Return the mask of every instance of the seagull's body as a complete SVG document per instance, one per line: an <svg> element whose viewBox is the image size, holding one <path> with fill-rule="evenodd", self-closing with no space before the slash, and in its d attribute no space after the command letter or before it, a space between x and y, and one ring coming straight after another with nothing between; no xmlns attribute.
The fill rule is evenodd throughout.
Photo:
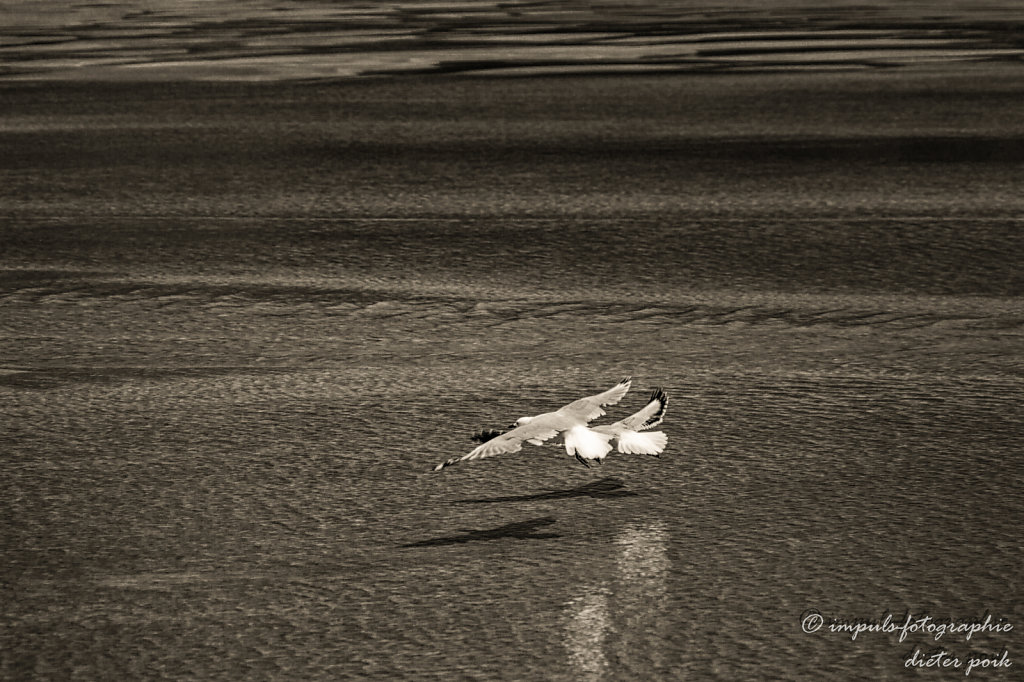
<svg viewBox="0 0 1024 682"><path fill-rule="evenodd" d="M605 392L577 400L555 411L532 417L524 417L517 420L515 428L487 440L466 455L450 459L436 466L436 471L463 461L483 458L521 451L523 441L537 446L557 436L562 436L567 453L588 466L591 460L601 461L613 449L609 442L615 435L611 433L601 433L591 429L586 425L592 420L605 414L603 407L619 402L630 388L631 378L627 377Z"/></svg>
<svg viewBox="0 0 1024 682"><path fill-rule="evenodd" d="M668 397L661 388L657 388L653 392L647 405L637 412L614 424L594 426L592 430L600 434L610 436L610 445L614 446L618 452L628 454L644 454L658 456L663 452L667 444L667 435L661 431L647 431L661 423L667 408Z"/></svg>

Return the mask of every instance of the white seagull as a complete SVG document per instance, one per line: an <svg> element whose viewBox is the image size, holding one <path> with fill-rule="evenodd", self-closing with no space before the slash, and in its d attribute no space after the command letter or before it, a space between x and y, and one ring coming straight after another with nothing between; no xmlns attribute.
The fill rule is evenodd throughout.
<svg viewBox="0 0 1024 682"><path fill-rule="evenodd" d="M661 431L646 432L661 423L667 409L668 397L661 388L655 388L647 405L635 413L613 424L596 426L592 428L596 433L612 435L610 443L621 453L630 454L644 454L658 456L663 452L667 444L667 435Z"/></svg>
<svg viewBox="0 0 1024 682"><path fill-rule="evenodd" d="M434 467L434 472L463 461L483 458L520 451L524 441L537 446L563 433L566 452L582 463L590 467L589 460L601 460L613 449L609 442L616 435L612 433L600 433L587 427L588 422L605 414L603 407L617 403L625 396L631 386L631 377L627 377L605 392L577 400L555 411L532 417L523 417L517 420L515 428L486 441L467 454L460 457L452 458Z"/></svg>

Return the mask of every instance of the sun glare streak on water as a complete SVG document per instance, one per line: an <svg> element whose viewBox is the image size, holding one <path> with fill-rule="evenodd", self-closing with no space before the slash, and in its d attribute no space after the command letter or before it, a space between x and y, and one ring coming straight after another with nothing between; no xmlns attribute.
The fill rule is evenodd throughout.
<svg viewBox="0 0 1024 682"><path fill-rule="evenodd" d="M565 641L568 649L571 666L580 679L594 681L602 679L609 667L608 659L605 653L605 647L611 620L608 595L602 592L594 592L575 598L566 605L566 610L569 616Z"/></svg>
<svg viewBox="0 0 1024 682"><path fill-rule="evenodd" d="M581 576L580 585L584 592L565 605L567 619L566 640L570 663L580 679L593 680L606 679L613 669L608 661L614 660L617 671L664 670L664 628L670 626L664 612L668 578L671 567L667 546L669 534L667 525L659 520L639 524L629 524L614 537L612 544L615 550L614 571L602 580L600 574Z"/></svg>

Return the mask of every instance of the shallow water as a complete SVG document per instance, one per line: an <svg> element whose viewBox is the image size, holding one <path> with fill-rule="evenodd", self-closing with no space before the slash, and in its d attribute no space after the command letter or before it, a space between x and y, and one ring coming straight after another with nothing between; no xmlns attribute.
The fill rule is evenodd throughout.
<svg viewBox="0 0 1024 682"><path fill-rule="evenodd" d="M799 618L810 608L838 618L878 618L886 613L1024 621L1019 583L1024 381L1019 83L994 68L980 77L723 78L390 82L326 86L7 89L0 130L4 204L0 317L4 617L1 631L3 676L56 678L877 679L910 677L902 657L937 644L926 635L803 633ZM549 447L430 473L431 465L471 448L470 435L605 389L628 373L636 388L611 415L637 409L656 384L670 393L663 458L615 456L591 471ZM955 653L1021 651L1018 630L939 642Z"/></svg>

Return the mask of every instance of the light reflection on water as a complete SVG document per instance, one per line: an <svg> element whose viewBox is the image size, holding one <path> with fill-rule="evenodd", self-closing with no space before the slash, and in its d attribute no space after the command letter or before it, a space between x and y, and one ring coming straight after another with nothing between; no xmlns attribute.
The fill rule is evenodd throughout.
<svg viewBox="0 0 1024 682"><path fill-rule="evenodd" d="M666 524L660 520L641 524L629 524L615 538L613 543L617 551L614 575L598 583L584 583L584 593L566 603L567 623L566 641L570 665L580 680L601 680L610 672L609 659L629 670L648 670L661 668L658 632L663 623L667 580L671 565L667 550L669 536Z"/></svg>
<svg viewBox="0 0 1024 682"><path fill-rule="evenodd" d="M604 592L593 592L576 597L566 605L568 616L566 643L571 667L581 680L600 680L608 668L608 660L605 654L605 644L611 621L608 595Z"/></svg>

